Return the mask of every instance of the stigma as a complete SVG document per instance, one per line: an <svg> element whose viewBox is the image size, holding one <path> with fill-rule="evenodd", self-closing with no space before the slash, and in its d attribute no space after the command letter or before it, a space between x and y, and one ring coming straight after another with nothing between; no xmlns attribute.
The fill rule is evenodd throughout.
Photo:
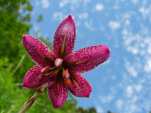
<svg viewBox="0 0 151 113"><path fill-rule="evenodd" d="M62 65L63 61L63 59L59 58L57 58L54 63L54 64L56 67L60 67Z"/></svg>

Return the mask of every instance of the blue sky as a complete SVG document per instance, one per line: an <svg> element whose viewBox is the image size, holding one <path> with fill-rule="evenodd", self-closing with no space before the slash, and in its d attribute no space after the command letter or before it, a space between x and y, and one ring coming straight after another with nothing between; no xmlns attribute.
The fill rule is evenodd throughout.
<svg viewBox="0 0 151 113"><path fill-rule="evenodd" d="M75 45L75 50L78 50L80 48L90 46L96 44L105 44L109 46L111 50L111 56L109 60L104 64L99 66L93 70L83 74L86 79L92 84L93 88L90 98L76 98L78 101L78 105L85 107L89 107L93 106L97 108L98 113L105 113L105 111L110 110L117 113L147 113L151 108L151 54L151 1L149 0L31 0L33 7L32 18L31 22L33 26L30 32L33 35L38 37L42 35L46 37L51 41L53 40L53 36L57 26L63 18L70 14L73 15L76 22L77 31L77 35ZM38 15L43 15L43 21L39 23L36 21Z"/></svg>

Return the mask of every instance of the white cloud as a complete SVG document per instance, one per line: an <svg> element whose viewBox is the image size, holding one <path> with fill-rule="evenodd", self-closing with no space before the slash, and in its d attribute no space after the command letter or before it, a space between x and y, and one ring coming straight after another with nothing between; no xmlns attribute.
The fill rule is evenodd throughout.
<svg viewBox="0 0 151 113"><path fill-rule="evenodd" d="M47 9L50 5L50 0L41 0L42 8Z"/></svg>
<svg viewBox="0 0 151 113"><path fill-rule="evenodd" d="M140 0L131 0L134 5L137 5L139 1Z"/></svg>
<svg viewBox="0 0 151 113"><path fill-rule="evenodd" d="M69 5L71 8L75 7L73 8L78 7L82 4L83 5L85 5L91 1L89 0L60 0L59 5L61 8L67 6L65 5ZM80 4L80 5L79 6L79 4Z"/></svg>
<svg viewBox="0 0 151 113"><path fill-rule="evenodd" d="M132 66L128 65L130 66L126 67L128 74L129 75L133 77L137 77L138 73L134 66L130 65Z"/></svg>
<svg viewBox="0 0 151 113"><path fill-rule="evenodd" d="M122 99L118 99L116 102L116 105L117 109L122 110L124 105L124 103Z"/></svg>
<svg viewBox="0 0 151 113"><path fill-rule="evenodd" d="M128 87L127 85L126 92L126 96L128 97L132 97L134 93L134 91L133 87L129 85Z"/></svg>
<svg viewBox="0 0 151 113"><path fill-rule="evenodd" d="M150 73L151 71L151 59L148 59L148 60L145 65L144 68L144 70L148 73Z"/></svg>
<svg viewBox="0 0 151 113"><path fill-rule="evenodd" d="M83 12L85 13L80 13L79 16L80 19L87 19L89 15L87 12Z"/></svg>
<svg viewBox="0 0 151 113"><path fill-rule="evenodd" d="M135 47L131 47L133 46L127 48L128 50L129 51L135 55L137 55L139 53L139 49Z"/></svg>
<svg viewBox="0 0 151 113"><path fill-rule="evenodd" d="M102 96L99 97L100 101L104 103L109 103L113 100L114 96L113 93L112 95Z"/></svg>
<svg viewBox="0 0 151 113"><path fill-rule="evenodd" d="M140 93L142 91L143 87L141 84L136 84L138 85L134 85L134 87L136 91L136 92Z"/></svg>
<svg viewBox="0 0 151 113"><path fill-rule="evenodd" d="M117 21L112 21L114 20L110 21L108 25L112 30L116 30L116 29L120 28L120 23Z"/></svg>
<svg viewBox="0 0 151 113"><path fill-rule="evenodd" d="M89 20L89 21L84 22L85 27L90 30L93 31L95 30L95 28L92 21Z"/></svg>
<svg viewBox="0 0 151 113"><path fill-rule="evenodd" d="M97 3L95 7L95 10L98 11L102 11L104 9L104 5L100 3Z"/></svg>
<svg viewBox="0 0 151 113"><path fill-rule="evenodd" d="M137 113L135 112L139 111L139 109L137 105L136 104L132 104L130 107L130 113Z"/></svg>
<svg viewBox="0 0 151 113"><path fill-rule="evenodd" d="M65 15L61 12L54 12L52 16L53 19L61 20L64 16Z"/></svg>
<svg viewBox="0 0 151 113"><path fill-rule="evenodd" d="M145 19L149 20L150 23L151 21L151 14L150 16L151 12L151 5L149 4L144 4L140 6L138 10L139 10L139 11L142 15L143 19Z"/></svg>
<svg viewBox="0 0 151 113"><path fill-rule="evenodd" d="M60 7L64 7L68 2L67 0L60 0L59 5Z"/></svg>
<svg viewBox="0 0 151 113"><path fill-rule="evenodd" d="M102 107L98 106L96 106L97 113L104 113L104 111Z"/></svg>
<svg viewBox="0 0 151 113"><path fill-rule="evenodd" d="M127 51L133 54L134 55L138 56L136 57L146 55L146 51L148 46L149 45L145 43L145 39L146 40L149 38L145 36L145 37L141 34L136 33L138 34L132 34L131 32L124 30L123 33L124 45Z"/></svg>
<svg viewBox="0 0 151 113"><path fill-rule="evenodd" d="M151 55L151 42L148 46L147 53Z"/></svg>
<svg viewBox="0 0 151 113"><path fill-rule="evenodd" d="M149 7L148 7L143 6L139 8L139 12L145 17L150 13L150 11Z"/></svg>

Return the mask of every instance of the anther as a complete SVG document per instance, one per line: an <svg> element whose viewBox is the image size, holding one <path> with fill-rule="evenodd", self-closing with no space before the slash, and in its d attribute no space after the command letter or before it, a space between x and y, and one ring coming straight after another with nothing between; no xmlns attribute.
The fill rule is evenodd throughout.
<svg viewBox="0 0 151 113"><path fill-rule="evenodd" d="M41 69L41 73L47 73L49 70L49 66L47 66Z"/></svg>
<svg viewBox="0 0 151 113"><path fill-rule="evenodd" d="M70 73L69 73L68 69L64 69L66 70L63 70L63 76L64 82L67 86L71 85Z"/></svg>
<svg viewBox="0 0 151 113"><path fill-rule="evenodd" d="M65 79L69 79L70 75L68 69L64 69L66 70L63 70L63 78Z"/></svg>

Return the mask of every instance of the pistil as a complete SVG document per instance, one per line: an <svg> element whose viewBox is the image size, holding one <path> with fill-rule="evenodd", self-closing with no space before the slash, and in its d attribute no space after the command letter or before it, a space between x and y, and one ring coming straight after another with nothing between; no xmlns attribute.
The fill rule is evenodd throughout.
<svg viewBox="0 0 151 113"><path fill-rule="evenodd" d="M60 67L62 65L63 61L63 59L59 58L57 58L54 63L56 67Z"/></svg>
<svg viewBox="0 0 151 113"><path fill-rule="evenodd" d="M71 84L71 80L69 71L67 70L69 69L65 69L64 71L63 69L63 74L64 84L68 86Z"/></svg>

